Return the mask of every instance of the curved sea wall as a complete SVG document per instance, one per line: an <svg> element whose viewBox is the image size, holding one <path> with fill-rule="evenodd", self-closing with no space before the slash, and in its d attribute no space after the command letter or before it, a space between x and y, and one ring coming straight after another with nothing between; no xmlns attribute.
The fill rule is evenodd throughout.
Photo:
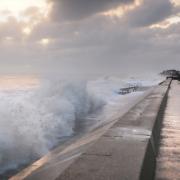
<svg viewBox="0 0 180 180"><path fill-rule="evenodd" d="M82 180L111 180L109 179L118 180L136 180L141 179L146 180L150 180L154 179L155 168L156 164L156 158L158 151L158 146L160 137L160 133L164 110L165 110L168 95L168 91L172 80L169 79L159 85L149 94L132 108L124 116L97 129L78 139L74 139L73 142L68 142L69 144L57 148L44 157L10 179L11 180L27 179L30 180L75 180L73 179Z"/></svg>

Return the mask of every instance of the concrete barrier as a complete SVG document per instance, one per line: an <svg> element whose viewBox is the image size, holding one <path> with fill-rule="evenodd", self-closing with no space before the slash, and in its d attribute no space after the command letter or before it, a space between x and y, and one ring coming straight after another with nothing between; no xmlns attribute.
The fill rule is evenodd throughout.
<svg viewBox="0 0 180 180"><path fill-rule="evenodd" d="M16 176L12 177L11 180L25 179L30 180L49 180L53 179L62 180L137 180L141 179L146 180L152 180L154 176L156 161L155 161L158 150L158 146L161 126L163 117L163 113L166 106L167 96L171 81L172 80L167 80L152 91L149 95L136 105L127 113L121 118L108 124L86 136L72 145L71 145L63 150L61 148L54 151L40 160L29 168L20 173Z"/></svg>

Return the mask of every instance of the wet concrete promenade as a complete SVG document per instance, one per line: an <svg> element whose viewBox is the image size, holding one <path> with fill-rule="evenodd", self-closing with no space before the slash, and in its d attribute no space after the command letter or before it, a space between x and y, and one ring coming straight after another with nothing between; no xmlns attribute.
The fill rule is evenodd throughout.
<svg viewBox="0 0 180 180"><path fill-rule="evenodd" d="M160 145L159 154L157 159L156 180L180 180L180 82L173 80L171 86L168 96L168 99L167 106L165 110L163 124L162 128Z"/></svg>

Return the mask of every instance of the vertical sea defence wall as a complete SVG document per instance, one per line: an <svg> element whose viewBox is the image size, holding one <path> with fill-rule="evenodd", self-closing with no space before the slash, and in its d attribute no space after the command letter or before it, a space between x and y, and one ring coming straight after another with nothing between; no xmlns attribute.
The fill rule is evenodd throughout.
<svg viewBox="0 0 180 180"><path fill-rule="evenodd" d="M51 152L46 156L41 159L15 176L10 179L12 180L26 179L29 180L104 180L153 180L155 174L156 158L158 151L158 147L160 136L161 126L166 105L169 90L171 82L170 78L155 88L154 90L132 108L122 117L94 131L82 138L76 141L65 148L60 147Z"/></svg>

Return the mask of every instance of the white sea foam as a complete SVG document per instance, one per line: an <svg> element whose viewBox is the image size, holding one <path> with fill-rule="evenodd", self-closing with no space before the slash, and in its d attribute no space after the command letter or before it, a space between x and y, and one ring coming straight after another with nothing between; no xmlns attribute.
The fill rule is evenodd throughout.
<svg viewBox="0 0 180 180"><path fill-rule="evenodd" d="M0 93L0 173L4 172L5 170L15 168L22 164L39 157L48 152L53 146L57 145L61 137L73 135L75 125L79 120L84 121L93 121L93 123L100 122L104 120L108 121L108 118L118 111L120 111L124 104L132 101L134 96L140 96L143 94L137 92L124 96L120 95L117 93L120 88L125 87L130 83L135 82L135 80L127 82L117 78L108 77L110 78L101 78L95 81L81 82L67 82L59 80L51 81L53 80L43 82L37 87L33 89L27 89L23 90L15 89L7 91L1 90Z"/></svg>

